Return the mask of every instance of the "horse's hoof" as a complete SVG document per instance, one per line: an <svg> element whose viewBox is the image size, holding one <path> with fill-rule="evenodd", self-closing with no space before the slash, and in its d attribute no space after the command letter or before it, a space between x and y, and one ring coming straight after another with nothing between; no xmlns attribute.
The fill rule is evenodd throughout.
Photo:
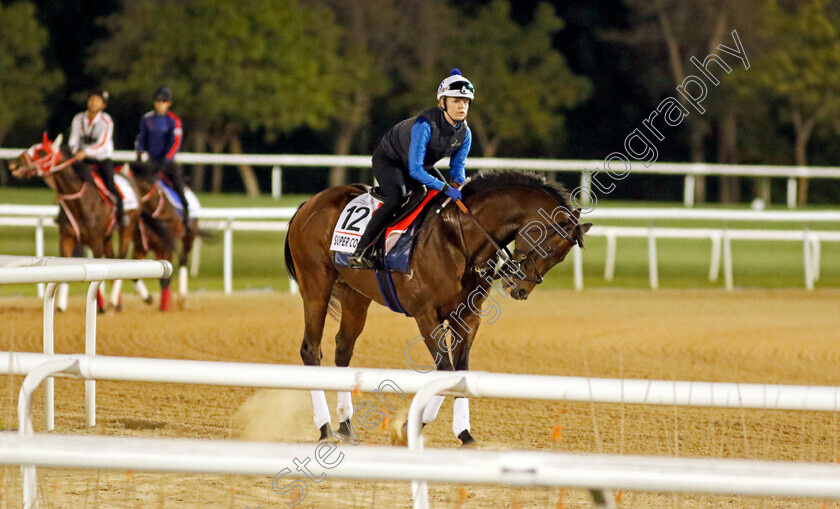
<svg viewBox="0 0 840 509"><path fill-rule="evenodd" d="M458 440L459 438L462 442L461 448L467 448L476 446L477 444L476 440L472 437L468 430L463 430L458 436Z"/></svg>
<svg viewBox="0 0 840 509"><path fill-rule="evenodd" d="M338 430L338 434L349 438L353 434L350 427L350 423L349 419L341 422Z"/></svg>
<svg viewBox="0 0 840 509"><path fill-rule="evenodd" d="M143 302L148 305L154 304L153 303L153 297L150 295L143 299Z"/></svg>
<svg viewBox="0 0 840 509"><path fill-rule="evenodd" d="M327 423L320 427L320 436L318 440L320 442L326 441L330 439L329 438L331 434L331 428L329 423Z"/></svg>
<svg viewBox="0 0 840 509"><path fill-rule="evenodd" d="M123 311L123 307L121 303L118 303L114 308L116 312L121 312Z"/></svg>
<svg viewBox="0 0 840 509"><path fill-rule="evenodd" d="M106 309L104 308L98 308L98 314L102 315L106 313Z"/></svg>

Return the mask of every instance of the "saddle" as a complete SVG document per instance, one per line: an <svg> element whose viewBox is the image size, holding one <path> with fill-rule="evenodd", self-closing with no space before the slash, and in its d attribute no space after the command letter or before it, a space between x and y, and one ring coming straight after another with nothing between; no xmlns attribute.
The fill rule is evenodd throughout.
<svg viewBox="0 0 840 509"><path fill-rule="evenodd" d="M394 215L387 225L386 229L398 223L413 211L421 204L428 193L424 187L414 187L408 189L406 194L403 197L399 207ZM368 187L367 191L370 196L376 200L382 202L386 199L379 186Z"/></svg>

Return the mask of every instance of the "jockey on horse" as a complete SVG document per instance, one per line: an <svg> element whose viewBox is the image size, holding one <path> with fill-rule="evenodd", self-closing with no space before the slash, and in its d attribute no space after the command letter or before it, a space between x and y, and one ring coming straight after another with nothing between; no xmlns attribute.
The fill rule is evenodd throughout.
<svg viewBox="0 0 840 509"><path fill-rule="evenodd" d="M83 160L85 168L93 166L105 185L114 200L117 224L125 226L128 222L124 212L123 199L114 182L114 166L111 157L114 151L113 136L114 122L104 110L107 105L108 93L100 88L91 92L87 104L87 110L76 115L72 120L70 137L68 141L69 147L73 153L76 160Z"/></svg>
<svg viewBox="0 0 840 509"><path fill-rule="evenodd" d="M384 202L373 214L353 253L349 259L350 268L373 269L373 263L370 257L371 246L399 207L407 190L407 186L416 187L420 185L443 192L449 197L458 200L462 198L459 189L465 178L465 162L471 146L471 134L466 118L474 93L474 85L457 70L453 69L450 75L439 84L437 95L438 105L425 110L416 116L402 121L396 125L384 136L372 157L374 175L385 197ZM445 157L450 157L450 168L451 186L428 173L435 163Z"/></svg>
<svg viewBox="0 0 840 509"><path fill-rule="evenodd" d="M149 164L158 172L166 176L181 201L183 213L183 223L186 231L190 232L189 206L184 191L184 180L181 168L175 164L174 158L181 145L183 135L181 121L170 109L172 102L172 94L168 86L162 86L153 93L154 109L146 113L140 121L140 130L135 143L138 163L143 152L147 152L149 157Z"/></svg>

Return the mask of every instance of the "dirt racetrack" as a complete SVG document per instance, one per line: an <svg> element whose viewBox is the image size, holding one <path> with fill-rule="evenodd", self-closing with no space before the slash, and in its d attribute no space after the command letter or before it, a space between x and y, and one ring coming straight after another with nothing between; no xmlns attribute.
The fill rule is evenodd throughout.
<svg viewBox="0 0 840 509"><path fill-rule="evenodd" d="M633 378L825 385L840 386L840 290L672 291L597 290L581 292L537 289L527 302L504 301L498 322L482 326L472 350L471 369L501 372ZM838 461L838 415L829 413L669 408L646 406L479 399L471 401L471 430L483 448L769 459L829 462ZM58 433L315 442L317 431L312 424L308 393L221 387L105 382L97 383L98 427L85 429L83 385L80 381L56 380L56 428ZM99 318L98 353L106 355L301 364L298 352L302 332L301 301L295 296L266 293L191 296L185 308L162 315L130 296L122 314L109 313ZM271 478L203 475L172 475L39 469L39 500L44 508L106 507L193 507L256 508L282 507L293 499L271 491ZM591 507L586 491L435 484L431 488L432 507ZM353 366L406 369L402 349L417 334L413 321L374 305L352 361ZM309 483L309 492L299 507L410 507L408 484L327 480L319 484ZM780 499L634 492L615 494L621 507L840 507L839 501ZM41 303L37 298L0 298L0 340L3 350L41 351ZM69 311L57 317L56 352L79 353L84 349L82 298L74 297ZM457 447L451 428L452 400L448 397L437 420L425 429L426 447ZM20 469L0 466L0 507L20 507ZM3 377L0 389L4 402L0 420L7 430L15 426L20 377ZM335 322L329 319L323 341L324 365L333 365ZM364 443L389 444L387 430L358 430ZM36 432L42 430L43 395L38 393L34 405ZM335 427L334 395L328 395Z"/></svg>

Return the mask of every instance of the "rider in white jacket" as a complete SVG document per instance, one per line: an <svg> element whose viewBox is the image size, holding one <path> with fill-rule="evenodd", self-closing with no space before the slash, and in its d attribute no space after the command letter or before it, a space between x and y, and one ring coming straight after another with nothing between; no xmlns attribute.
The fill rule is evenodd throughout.
<svg viewBox="0 0 840 509"><path fill-rule="evenodd" d="M104 110L107 104L108 93L101 90L96 90L88 97L87 110L78 114L73 118L69 140L69 146L76 160L83 160L86 166L93 165L109 191L115 197L116 217L119 224L125 224L125 220L122 197L115 184L112 156L114 151L113 138L113 131L114 125L111 118Z"/></svg>

